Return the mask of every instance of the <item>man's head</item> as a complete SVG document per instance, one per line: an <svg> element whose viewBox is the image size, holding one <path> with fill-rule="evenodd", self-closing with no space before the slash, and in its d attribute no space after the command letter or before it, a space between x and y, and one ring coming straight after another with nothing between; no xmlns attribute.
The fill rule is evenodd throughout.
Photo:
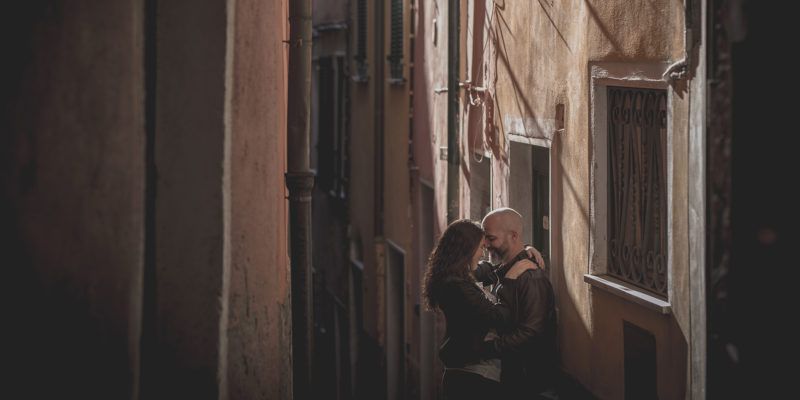
<svg viewBox="0 0 800 400"><path fill-rule="evenodd" d="M506 262L523 250L522 235L523 226L522 217L518 212L510 208L499 208L492 211L485 216L482 222L482 226L486 233L486 238L487 246L493 256L497 258L502 262Z"/></svg>

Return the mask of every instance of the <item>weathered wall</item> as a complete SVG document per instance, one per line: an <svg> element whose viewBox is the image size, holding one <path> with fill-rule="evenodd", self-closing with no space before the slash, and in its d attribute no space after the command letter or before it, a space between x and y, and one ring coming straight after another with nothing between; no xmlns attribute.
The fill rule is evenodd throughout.
<svg viewBox="0 0 800 400"><path fill-rule="evenodd" d="M494 113L498 126L495 135L488 135L496 161L494 172L497 206L506 204L508 135L513 134L542 139L551 144L552 193L552 278L558 297L562 362L565 370L602 398L622 398L624 377L622 365L621 334L622 319L640 321L655 334L658 348L658 395L668 398L682 397L686 382L689 305L688 286L687 216L683 213L672 213L672 290L670 297L673 316L661 317L649 310L590 288L582 278L589 270L589 240L591 232L590 163L593 143L591 139L590 62L667 63L680 59L683 51L683 2L572 2L506 3L495 6L489 36L493 39L488 73L496 105ZM688 94L679 88L671 92L672 210L686 209L687 143L686 137ZM565 132L554 134L557 104L565 104ZM636 76L635 67L631 67L631 75Z"/></svg>
<svg viewBox="0 0 800 400"><path fill-rule="evenodd" d="M286 206L283 179L285 168L285 134L284 59L276 56L283 50L283 2L260 3L243 0L207 4L159 3L157 32L156 161L158 172L156 212L156 347L157 371L153 383L157 394L207 398L221 392L234 397L287 397L290 393L290 316L288 260L286 256ZM269 17L274 23L263 23Z"/></svg>
<svg viewBox="0 0 800 400"><path fill-rule="evenodd" d="M4 13L2 37L10 52L2 74L0 238L10 273L6 279L11 332L5 363L24 397L147 398L192 397L287 398L291 395L290 328L286 209L283 175L285 168L285 60L281 41L285 36L285 1L258 2L245 0L206 4L129 1L99 2L33 1Z"/></svg>
<svg viewBox="0 0 800 400"><path fill-rule="evenodd" d="M225 197L227 164L226 153L226 43L228 10L224 1L200 5L178 2L159 2L157 31L156 162L158 173L156 211L156 283L157 311L155 316L158 370L155 386L162 395L213 398L221 391L217 380L218 366L224 358L224 346L220 346L226 298L223 275L228 273L229 263L225 240L226 230L230 229L229 199Z"/></svg>
<svg viewBox="0 0 800 400"><path fill-rule="evenodd" d="M447 92L436 93L436 90L447 87L447 2L424 2L417 2L417 12L415 28L414 78L412 82L413 98L413 135L412 144L414 164L418 169L418 185L411 190L417 195L413 200L418 215L426 207L433 207L431 226L419 226L415 232L426 230L432 230L434 240L441 234L446 224L446 162L439 159L439 146L447 146ZM434 360L420 360L421 374L431 369L430 376L420 376L423 392L421 398L426 399L441 388L441 364L436 354L443 332L443 314L427 310L421 296L416 298L420 303L420 317L424 332L419 334L420 357L427 355ZM423 199L421 195L423 184L432 188L434 204L422 204ZM421 265L418 279L410 283L420 294L425 265ZM427 260L428 256L417 242L415 249L419 260ZM421 242L423 236L413 238ZM415 214L414 224L419 216Z"/></svg>
<svg viewBox="0 0 800 400"><path fill-rule="evenodd" d="M410 213L409 167L409 141L410 135L409 112L409 61L407 33L409 12L407 7L403 7L403 56L402 63L403 67L402 82L391 82L390 67L391 63L387 60L385 64L385 77L379 81L385 85L384 141L385 167L384 185L385 217L385 237L390 240L410 254L411 244L410 231L413 225L409 223ZM385 24L387 31L384 49L388 58L390 50L391 7L387 6Z"/></svg>
<svg viewBox="0 0 800 400"><path fill-rule="evenodd" d="M2 251L4 310L3 368L6 374L4 393L30 398L131 398L138 390L139 351L144 235L144 163L145 159L144 102L143 1L31 1L8 6L0 19L4 52L0 96L0 247Z"/></svg>
<svg viewBox="0 0 800 400"><path fill-rule="evenodd" d="M438 6L432 2L420 2L418 11L415 47L415 78L413 83L414 103L414 133L413 146L415 163L419 169L420 178L435 188L446 188L445 176L433 173L439 164L439 146L446 146L447 121L446 116L446 92L436 93L436 89L445 88L447 84L447 32L446 28L447 4L443 3ZM446 219L444 203L445 190L437 190L436 194L440 211L434 214L441 218L441 224Z"/></svg>
<svg viewBox="0 0 800 400"><path fill-rule="evenodd" d="M368 34L366 38L366 59L368 64L366 81L352 81L350 88L351 100L350 183L350 197L349 208L352 227L350 235L352 258L364 262L364 289L363 293L364 305L364 329L376 336L376 290L369 282L375 282L375 269L366 267L375 265L374 231L375 188L374 179L375 169L374 90L373 86L376 82L373 69L374 63L374 35ZM367 32L374 32L373 3L367 2ZM357 49L355 23L350 38L350 49ZM356 16L356 2L350 2L352 15ZM354 61L351 65L351 75L355 76L356 68Z"/></svg>
<svg viewBox="0 0 800 400"><path fill-rule="evenodd" d="M292 391L290 274L287 253L287 225L285 220L288 213L284 181L286 154L286 102L283 95L286 90L282 39L286 36L282 22L286 17L283 10L285 0L235 0L234 27L229 29L233 46L228 68L232 77L227 83L230 99L228 113L230 121L230 275L228 295L227 347L227 397L234 399L289 399Z"/></svg>
<svg viewBox="0 0 800 400"><path fill-rule="evenodd" d="M324 25L334 23L344 23L348 21L348 2L340 1L312 0L312 8L314 24L316 25L320 24Z"/></svg>

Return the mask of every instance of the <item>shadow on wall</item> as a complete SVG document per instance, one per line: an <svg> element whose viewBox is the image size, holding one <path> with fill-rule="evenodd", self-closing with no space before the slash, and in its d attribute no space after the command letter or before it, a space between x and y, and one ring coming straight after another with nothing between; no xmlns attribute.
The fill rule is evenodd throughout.
<svg viewBox="0 0 800 400"><path fill-rule="evenodd" d="M567 265L566 256L570 245L563 240L551 240L551 268L550 275L557 297L558 313L559 351L564 372L564 380L561 390L562 398L578 399L591 398L590 394L585 392L581 385L588 386L587 378L590 366L587 361L592 339L591 333L583 316L585 307L578 298L574 298L567 286L576 280L575 275L583 276L583 268L576 272L573 267ZM554 167L551 173L551 220L556 222L551 225L551 238L563 238L562 226L564 222L563 206L566 195L578 198L576 189L566 174L562 161L562 139L560 135L555 135L551 147L551 163ZM589 225L588 213L583 209L581 214L585 227ZM579 285L584 284L581 278ZM567 183L566 189L562 183ZM581 286L578 291L584 290Z"/></svg>
<svg viewBox="0 0 800 400"><path fill-rule="evenodd" d="M87 182L72 186L78 178L69 177L66 182L54 182L59 170L75 168L77 174L88 172L87 161L62 157L74 150L84 150L98 143L82 143L81 139L98 139L89 132L70 138L71 142L60 148L58 134L69 134L53 121L79 120L87 115L72 115L60 96L68 85L58 79L76 68L76 60L67 56L57 65L49 58L67 52L58 46L74 49L75 43L62 37L74 31L80 19L71 14L69 19L63 15L70 7L62 2L34 0L6 5L0 19L0 40L4 53L4 61L0 70L0 249L2 270L3 316L2 365L5 372L4 391L8 393L22 393L25 398L120 398L131 392L131 376L126 327L117 324L128 316L122 316L116 321L104 320L114 305L96 303L106 289L91 286L98 281L96 272L105 268L99 260L113 258L95 242L98 221L89 221L83 226L80 218L88 213L68 207L83 201L99 208L107 204L82 192ZM53 160L46 154L56 154L60 158Z"/></svg>

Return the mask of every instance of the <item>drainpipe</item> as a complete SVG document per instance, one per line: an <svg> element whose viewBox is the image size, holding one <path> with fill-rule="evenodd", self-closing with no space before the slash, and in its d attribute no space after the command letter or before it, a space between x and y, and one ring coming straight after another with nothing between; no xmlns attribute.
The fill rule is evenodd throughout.
<svg viewBox="0 0 800 400"><path fill-rule="evenodd" d="M691 53L693 52L695 41L693 34L694 30L694 4L693 0L684 0L684 33L683 37L684 47L684 51L683 58L670 65L662 75L663 80L671 84L675 81L680 80L685 78L691 65Z"/></svg>
<svg viewBox="0 0 800 400"><path fill-rule="evenodd" d="M448 164L447 177L447 220L449 224L459 217L459 169L460 165L458 112L459 102L459 86L458 77L460 57L459 49L460 13L460 1L451 1L448 5L448 91L447 112L448 116L447 133L448 144L447 157Z"/></svg>
<svg viewBox="0 0 800 400"><path fill-rule="evenodd" d="M384 221L384 140L384 86L386 82L384 74L385 57L384 50L384 30L385 24L384 1L375 1L375 8L375 55L374 102L375 106L374 123L375 136L374 149L374 191L374 234L377 239L376 245L380 247L383 241Z"/></svg>
<svg viewBox="0 0 800 400"><path fill-rule="evenodd" d="M289 194L290 232L292 327L293 398L303 399L310 398L313 345L313 299L311 265L311 193L314 182L314 175L309 169L310 149L310 122L312 39L311 0L291 0L289 4L289 20L290 26L288 76L288 115L287 160L288 168L285 177Z"/></svg>

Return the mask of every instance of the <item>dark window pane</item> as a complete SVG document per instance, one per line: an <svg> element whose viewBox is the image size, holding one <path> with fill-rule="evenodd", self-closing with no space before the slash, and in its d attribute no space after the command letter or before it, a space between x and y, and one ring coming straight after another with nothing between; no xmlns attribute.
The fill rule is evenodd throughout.
<svg viewBox="0 0 800 400"><path fill-rule="evenodd" d="M318 113L318 137L317 152L318 158L317 169L317 180L316 184L323 190L331 190L333 186L334 170L334 144L335 110L333 106L335 97L335 89L334 72L331 57L320 58L318 64L319 68Z"/></svg>
<svg viewBox="0 0 800 400"><path fill-rule="evenodd" d="M398 80L403 79L403 67L402 63L403 53L403 0L392 0L391 7L391 29L390 54L389 58L390 62L390 75L393 80Z"/></svg>

